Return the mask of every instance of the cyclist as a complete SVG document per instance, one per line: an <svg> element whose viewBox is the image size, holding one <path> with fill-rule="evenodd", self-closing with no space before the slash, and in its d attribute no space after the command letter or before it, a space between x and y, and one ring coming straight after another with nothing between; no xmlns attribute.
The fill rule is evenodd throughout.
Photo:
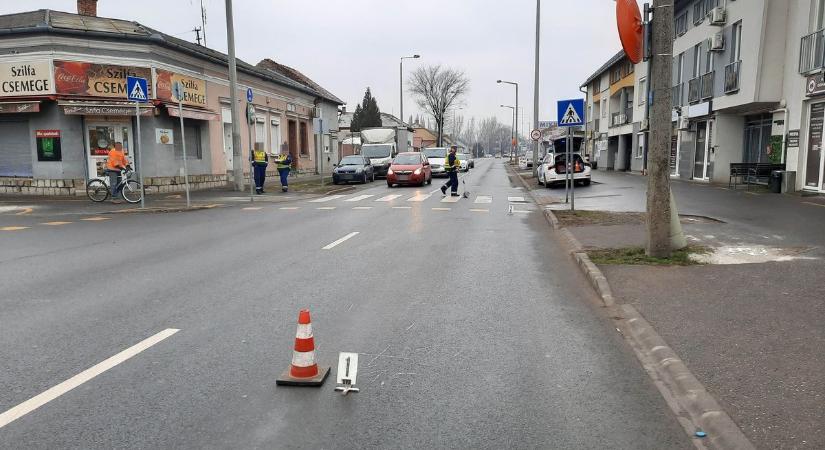
<svg viewBox="0 0 825 450"><path fill-rule="evenodd" d="M122 142L116 142L109 152L106 164L105 174L109 176L111 194L113 200L117 198L117 188L122 170L126 168L129 164L129 163L123 151Z"/></svg>

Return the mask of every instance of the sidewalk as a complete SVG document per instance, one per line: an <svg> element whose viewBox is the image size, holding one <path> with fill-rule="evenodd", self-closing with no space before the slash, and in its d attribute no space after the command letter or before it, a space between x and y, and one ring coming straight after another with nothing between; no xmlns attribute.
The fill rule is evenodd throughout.
<svg viewBox="0 0 825 450"><path fill-rule="evenodd" d="M825 199L817 196L783 195L760 192L733 191L721 186L674 181L672 187L688 243L713 248L712 264L680 267L609 265L599 265L608 281L617 304L632 304L654 328L758 448L825 448L825 317ZM630 174L594 171L591 187L576 187L577 210L631 212L644 212L646 178ZM587 225L562 223L587 250L645 245L645 228L641 214L629 214L623 224ZM550 209L565 210L564 189L535 188L531 193Z"/></svg>
<svg viewBox="0 0 825 450"><path fill-rule="evenodd" d="M139 204L129 204L121 200L116 203L109 200L99 203L92 202L85 196L60 197L56 196L0 195L0 217L17 215L34 216L84 215L95 214L132 213L151 213L207 209L261 202L286 202L302 200L332 193L345 192L357 189L355 185L333 186L330 178L325 179L325 185L321 187L321 178L317 175L303 175L298 177L290 177L290 192L282 193L278 180L268 179L265 187L266 193L262 195L254 195L251 202L249 191L237 191L226 188L193 191L189 192L191 208L187 208L185 192L147 194L145 201L146 209L141 209Z"/></svg>

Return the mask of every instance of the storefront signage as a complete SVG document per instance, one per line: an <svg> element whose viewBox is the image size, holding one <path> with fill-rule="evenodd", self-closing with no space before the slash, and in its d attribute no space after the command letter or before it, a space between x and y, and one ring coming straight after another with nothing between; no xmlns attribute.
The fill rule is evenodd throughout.
<svg viewBox="0 0 825 450"><path fill-rule="evenodd" d="M805 185L809 187L819 187L819 171L821 158L823 138L823 126L825 126L825 102L811 104L808 126L808 130L809 134L807 140L808 151L807 152L807 167Z"/></svg>
<svg viewBox="0 0 825 450"><path fill-rule="evenodd" d="M99 97L126 98L127 94L127 80L129 76L151 79L151 68L95 64L85 62L67 61L54 61L54 76L56 93L60 94ZM148 96L153 97L150 86Z"/></svg>
<svg viewBox="0 0 825 450"><path fill-rule="evenodd" d="M60 130L36 130L35 132L38 160L39 161L61 161L61 134Z"/></svg>
<svg viewBox="0 0 825 450"><path fill-rule="evenodd" d="M54 93L54 84L50 65L48 61L38 61L36 62L14 63L0 63L0 97L7 97L37 95L44 95Z"/></svg>
<svg viewBox="0 0 825 450"><path fill-rule="evenodd" d="M787 147L792 148L800 146L800 130L789 130L787 137Z"/></svg>
<svg viewBox="0 0 825 450"><path fill-rule="evenodd" d="M156 128L156 144L170 145L174 145L174 133L172 129L164 129Z"/></svg>
<svg viewBox="0 0 825 450"><path fill-rule="evenodd" d="M177 103L177 99L172 95L172 85L176 82L180 82L183 88L183 93L182 104L185 105L207 108L206 86L206 82L201 79L186 76L164 70L156 69L157 79L156 88L157 98L164 101Z"/></svg>
<svg viewBox="0 0 825 450"><path fill-rule="evenodd" d="M65 115L100 115L123 116L135 116L135 110L134 106L118 105L62 105ZM141 116L152 116L154 112L154 107L150 108L140 108Z"/></svg>
<svg viewBox="0 0 825 450"><path fill-rule="evenodd" d="M32 113L40 111L40 104L39 100L34 102L22 102L0 103L0 114L9 113Z"/></svg>
<svg viewBox="0 0 825 450"><path fill-rule="evenodd" d="M806 88L806 95L810 97L825 94L825 73L821 73L813 75L807 77Z"/></svg>

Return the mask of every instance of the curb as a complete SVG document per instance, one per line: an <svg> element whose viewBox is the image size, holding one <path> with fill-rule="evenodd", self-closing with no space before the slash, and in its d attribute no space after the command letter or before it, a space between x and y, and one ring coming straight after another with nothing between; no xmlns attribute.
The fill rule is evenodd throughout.
<svg viewBox="0 0 825 450"><path fill-rule="evenodd" d="M616 305L613 294L607 279L599 268L592 262L581 244L569 230L563 227L550 209L544 209L544 216L554 230L558 230L572 257L606 307L619 314L612 314L617 329L626 337L642 365L649 374L676 416L688 416L690 424L679 421L697 448L705 448L709 445L717 449L756 449L741 430L692 373L677 354L632 305ZM512 170L534 202L539 204L527 182L517 171ZM699 440L693 433L699 430L706 431L707 438ZM675 399L675 404L666 399ZM656 383L657 378L663 383Z"/></svg>

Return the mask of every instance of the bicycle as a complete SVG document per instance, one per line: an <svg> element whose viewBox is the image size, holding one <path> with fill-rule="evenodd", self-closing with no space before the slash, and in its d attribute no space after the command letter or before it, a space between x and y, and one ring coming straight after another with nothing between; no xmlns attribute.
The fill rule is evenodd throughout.
<svg viewBox="0 0 825 450"><path fill-rule="evenodd" d="M130 179L134 172L130 165L121 171L121 180L116 187L116 192L120 192L126 202L134 204L140 202L143 194L143 189L138 181ZM111 194L108 181L108 177L101 179L94 179L88 182L86 187L87 195L92 202L102 202L108 199Z"/></svg>

